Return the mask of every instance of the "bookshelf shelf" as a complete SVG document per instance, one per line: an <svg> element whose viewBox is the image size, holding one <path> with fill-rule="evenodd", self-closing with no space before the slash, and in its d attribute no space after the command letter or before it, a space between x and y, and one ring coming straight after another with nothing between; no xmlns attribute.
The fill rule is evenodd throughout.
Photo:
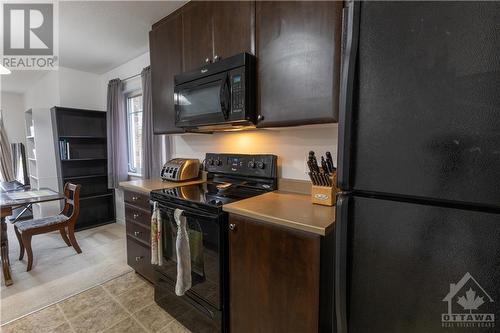
<svg viewBox="0 0 500 333"><path fill-rule="evenodd" d="M72 158L68 159L61 159L61 162L67 162L90 161L103 161L108 159L106 158Z"/></svg>
<svg viewBox="0 0 500 333"><path fill-rule="evenodd" d="M63 136L59 136L60 139L73 139L90 140L105 140L106 138L106 136L77 136L65 135Z"/></svg>

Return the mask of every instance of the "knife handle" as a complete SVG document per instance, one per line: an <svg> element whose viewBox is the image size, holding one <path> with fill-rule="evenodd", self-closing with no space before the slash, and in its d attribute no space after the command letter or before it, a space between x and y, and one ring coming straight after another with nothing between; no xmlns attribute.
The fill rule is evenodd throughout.
<svg viewBox="0 0 500 333"><path fill-rule="evenodd" d="M324 173L328 173L330 172L328 164L324 157L322 155L321 160L321 166L323 170Z"/></svg>

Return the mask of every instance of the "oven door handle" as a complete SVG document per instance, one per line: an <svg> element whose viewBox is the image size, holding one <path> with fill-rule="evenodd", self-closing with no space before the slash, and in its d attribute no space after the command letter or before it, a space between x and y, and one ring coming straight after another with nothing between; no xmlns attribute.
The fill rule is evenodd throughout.
<svg viewBox="0 0 500 333"><path fill-rule="evenodd" d="M160 202L158 202L158 206L161 212L162 211L172 211L172 214L177 208L183 210L186 216L192 216L196 217L201 218L215 219L219 217L217 214L211 214L213 213L204 212L202 215L198 212L196 212L189 208L181 205L171 206L163 204Z"/></svg>
<svg viewBox="0 0 500 333"><path fill-rule="evenodd" d="M229 76L227 73L223 80L220 89L220 106L225 120L228 120L231 108L231 94L229 84Z"/></svg>

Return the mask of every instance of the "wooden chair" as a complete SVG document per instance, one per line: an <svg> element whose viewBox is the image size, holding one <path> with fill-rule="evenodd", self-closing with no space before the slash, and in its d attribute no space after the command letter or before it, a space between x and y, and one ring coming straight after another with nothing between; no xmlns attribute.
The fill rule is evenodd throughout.
<svg viewBox="0 0 500 333"><path fill-rule="evenodd" d="M64 192L65 200L64 207L59 215L18 222L14 225L16 235L20 245L20 253L19 260L23 259L25 249L28 256L28 262L27 271L32 270L33 254L31 244L32 236L59 230L62 238L68 246L72 246L78 254L82 252L76 240L74 232L75 224L78 217L80 208L79 203L79 198L81 185L77 185L70 183L66 183L64 187Z"/></svg>

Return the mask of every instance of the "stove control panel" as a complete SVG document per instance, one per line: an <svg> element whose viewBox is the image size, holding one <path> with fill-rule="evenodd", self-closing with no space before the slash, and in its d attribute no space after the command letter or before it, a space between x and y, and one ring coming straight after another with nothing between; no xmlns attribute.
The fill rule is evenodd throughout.
<svg viewBox="0 0 500 333"><path fill-rule="evenodd" d="M267 178L277 178L277 156L268 154L259 155L239 154L226 154L206 153L205 168L207 172L228 174L244 176Z"/></svg>

